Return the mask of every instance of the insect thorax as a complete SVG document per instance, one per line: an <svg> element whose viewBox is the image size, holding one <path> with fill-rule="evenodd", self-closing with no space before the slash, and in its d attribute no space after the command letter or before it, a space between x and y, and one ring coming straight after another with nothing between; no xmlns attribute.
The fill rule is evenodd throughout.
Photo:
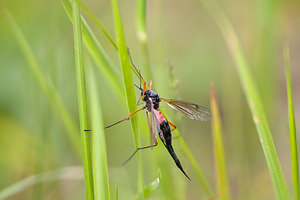
<svg viewBox="0 0 300 200"><path fill-rule="evenodd" d="M145 102L146 100L146 105L148 110L151 110L151 102L153 103L153 107L154 109L158 109L159 108L159 104L160 100L158 94L152 90L145 90L144 99Z"/></svg>

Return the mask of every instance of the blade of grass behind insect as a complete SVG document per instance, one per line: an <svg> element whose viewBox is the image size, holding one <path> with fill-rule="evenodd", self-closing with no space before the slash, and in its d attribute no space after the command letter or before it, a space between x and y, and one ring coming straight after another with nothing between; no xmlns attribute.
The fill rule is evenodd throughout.
<svg viewBox="0 0 300 200"><path fill-rule="evenodd" d="M207 198L211 198L213 194L212 190L208 183L208 182L203 173L195 158L191 152L189 148L184 140L181 136L180 131L177 129L174 130L175 137L177 137L183 151L187 157L192 166L192 167L196 174L197 178L203 189ZM168 119L168 117L164 111L160 108L160 110L164 116Z"/></svg>
<svg viewBox="0 0 300 200"><path fill-rule="evenodd" d="M214 19L222 32L232 57L232 58L236 65L242 86L244 92L249 106L252 114L253 120L255 124L265 156L268 166L277 199L290 199L287 187L279 161L277 155L270 130L265 113L264 108L257 90L254 80L251 75L248 64L234 28L227 16L218 6L215 2L211 2L202 1L205 7Z"/></svg>
<svg viewBox="0 0 300 200"><path fill-rule="evenodd" d="M72 4L73 12L73 21L74 43L74 50L76 73L77 86L78 104L79 110L80 128L82 151L83 162L84 174L84 178L86 197L88 199L94 199L93 175L91 159L90 142L90 136L89 132L84 131L89 129L88 115L87 110L86 90L85 75L85 69L83 61L82 43L81 26L81 20L80 7L77 1L73 0Z"/></svg>
<svg viewBox="0 0 300 200"><path fill-rule="evenodd" d="M95 35L86 22L82 16L81 18L82 22L83 38L85 44L89 52L96 63L98 67L105 77L110 85L112 86L112 91L116 93L125 104L125 97L123 92L123 88L121 78L114 65L106 54L103 48L100 43L97 39ZM72 8L70 3L69 0L61 0L61 2L71 22L73 23Z"/></svg>
<svg viewBox="0 0 300 200"><path fill-rule="evenodd" d="M144 188L144 198L146 199L150 197L157 189L160 183L160 171L158 177L154 180L148 185ZM138 199L139 199L139 197L135 198Z"/></svg>
<svg viewBox="0 0 300 200"><path fill-rule="evenodd" d="M13 17L8 10L5 10L5 15L12 29L17 41L19 44L29 64L30 68L37 80L39 84L46 96L51 106L58 112L60 116L64 126L67 131L65 132L67 136L71 142L76 153L81 157L80 144L80 139L78 134L78 130L71 116L67 110L58 93L54 86L43 73L24 35L15 21Z"/></svg>
<svg viewBox="0 0 300 200"><path fill-rule="evenodd" d="M284 50L285 64L286 77L287 91L288 100L289 120L289 125L290 141L291 161L292 175L293 179L294 195L294 199L300 199L299 182L299 174L298 157L297 144L296 129L294 111L293 101L292 94L292 86L291 81L290 66L289 49L287 46Z"/></svg>
<svg viewBox="0 0 300 200"><path fill-rule="evenodd" d="M86 45L89 49L90 53L94 56L94 58L98 65L98 67L101 67L101 56L97 55L100 53L103 53L104 51L92 30L90 28L82 16L84 34L86 32L87 35L84 35L84 40L86 44ZM118 52L118 47L99 20L81 1L80 4L82 8L87 14L96 24L98 26L108 39ZM72 15L71 17L72 9L69 4L68 0L61 0L62 3L71 21L73 20ZM112 75L110 74L111 72L110 71L107 75L112 77L112 81L111 82L113 86L116 85L117 89L118 87L119 89L118 84L113 83L117 81L114 80L117 79L118 74L112 71ZM132 69L137 77L138 79L139 77L138 73L135 70L133 66L131 66ZM111 63L107 56L105 54L104 57L108 62L109 64ZM125 99L122 92L120 93L125 103ZM109 65L109 67L113 69L113 71L115 67L113 65ZM120 91L122 91L122 85L121 83Z"/></svg>
<svg viewBox="0 0 300 200"><path fill-rule="evenodd" d="M100 100L97 90L97 88L93 70L92 66L88 72L90 90L89 91L89 96L91 101L90 106L91 104L91 111L92 131L93 129L92 138L93 166L95 199L104 200L109 200L110 198L109 182L108 177L108 172L107 159L106 146L104 129L102 117L102 113L100 104L99 100Z"/></svg>
<svg viewBox="0 0 300 200"><path fill-rule="evenodd" d="M82 1L77 0L77 1L80 5L83 10L94 22L100 29L111 43L117 51L118 49L118 48L115 42L114 42L112 38L108 33L98 18L94 16L90 10L84 5Z"/></svg>
<svg viewBox="0 0 300 200"><path fill-rule="evenodd" d="M82 167L76 167L78 166L74 167L67 167L51 171L38 174L35 174L25 178L5 188L1 189L0 194L0 199L7 199L12 196L24 191L30 187L31 187L43 182L50 182L64 180L62 181L71 180L79 180L81 181L83 177L80 173L82 172Z"/></svg>
<svg viewBox="0 0 300 200"><path fill-rule="evenodd" d="M123 80L125 88L125 91L129 113L136 111L136 101L135 97L133 81L131 73L131 67L130 63L126 44L122 24L122 22L119 9L118 1L116 0L111 0L114 18L115 28L117 40L119 52L122 68ZM137 171L138 175L138 189L139 199L143 199L144 195L143 194L143 175L142 162L141 157L139 152L138 151L136 157L137 155L138 169ZM131 124L136 148L140 147L139 136L137 130L137 116L134 116L130 118L131 120Z"/></svg>
<svg viewBox="0 0 300 200"><path fill-rule="evenodd" d="M137 34L141 48L142 57L143 63L143 67L145 70L144 77L145 75L146 80L150 80L150 79L152 76L150 64L150 61L148 47L148 43L146 23L147 15L147 1L145 0L137 0L137 10L136 15L137 13L136 19L137 19L136 23L137 29Z"/></svg>
<svg viewBox="0 0 300 200"><path fill-rule="evenodd" d="M150 197L151 194L153 194L154 190L155 192L158 187L160 183L160 173L158 177L159 178L157 178L153 181L147 186L144 188L144 197L145 199L149 197Z"/></svg>
<svg viewBox="0 0 300 200"><path fill-rule="evenodd" d="M277 52L280 34L280 26L278 22L280 19L280 1L268 0L262 1L258 0L254 2L255 10L254 8L253 18L256 25L253 31L256 37L256 46L254 54L256 54L254 58L255 60L254 68L253 73L255 75L257 84L262 91L265 91L261 95L261 99L265 102L273 102L264 105L266 112L270 113L270 120L272 117L277 115L276 110L274 107L278 102L279 98L277 98L277 88L280 87L278 79L278 71L273 69L277 64L277 60L273 58L277 56Z"/></svg>
<svg viewBox="0 0 300 200"><path fill-rule="evenodd" d="M217 189L217 193L218 199L225 200L230 199L230 189L228 181L228 178L226 166L225 150L224 150L222 133L221 122L218 107L215 96L214 92L214 88L212 84L211 86L211 100L212 122L212 131L213 139L214 153L215 165L216 175Z"/></svg>
<svg viewBox="0 0 300 200"><path fill-rule="evenodd" d="M118 183L116 186L116 198L114 199L118 200Z"/></svg>

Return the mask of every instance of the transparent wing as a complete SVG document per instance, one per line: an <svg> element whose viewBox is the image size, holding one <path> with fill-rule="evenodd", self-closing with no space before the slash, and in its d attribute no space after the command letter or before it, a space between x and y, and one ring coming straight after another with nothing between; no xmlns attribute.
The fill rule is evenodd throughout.
<svg viewBox="0 0 300 200"><path fill-rule="evenodd" d="M181 112L190 118L195 120L208 121L211 119L211 115L210 111L206 108L202 106L192 103L184 101L172 99L166 99L160 98L161 101L165 102L172 108Z"/></svg>
<svg viewBox="0 0 300 200"><path fill-rule="evenodd" d="M150 116L151 119L149 120L148 116L148 112L147 114L147 118L149 125L151 135L150 136L151 145L153 145L153 141L156 141L157 135L159 130L157 129L159 128L156 123L155 115L153 109L153 104L150 106L152 107L152 111L150 113L149 112Z"/></svg>
<svg viewBox="0 0 300 200"><path fill-rule="evenodd" d="M151 115L151 120L152 128L155 134L156 139L157 137L157 136L160 131L160 124L157 124L156 121L156 116L154 112L154 110L152 110Z"/></svg>

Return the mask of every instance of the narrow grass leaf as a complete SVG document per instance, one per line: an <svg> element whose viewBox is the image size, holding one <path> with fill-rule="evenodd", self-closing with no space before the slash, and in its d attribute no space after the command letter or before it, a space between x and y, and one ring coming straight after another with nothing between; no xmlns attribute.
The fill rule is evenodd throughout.
<svg viewBox="0 0 300 200"><path fill-rule="evenodd" d="M128 54L127 47L124 35L123 27L122 26L122 22L119 9L118 1L116 0L111 0L114 18L115 28L117 41L122 68L123 80L125 88L125 92L127 100L127 104L129 113L135 112L137 108L136 105L136 101L135 97L133 81L131 73L131 67ZM142 161L139 152L137 152L138 170L137 169L138 177L138 189L139 199L143 199L144 195L143 194L143 176ZM131 124L136 148L140 147L139 136L137 130L137 116L134 116L130 118L131 120Z"/></svg>
<svg viewBox="0 0 300 200"><path fill-rule="evenodd" d="M230 198L230 189L228 181L227 169L226 164L225 152L223 144L223 138L222 133L221 122L218 107L215 96L214 92L214 88L212 84L211 86L211 100L212 122L212 133L213 139L214 153L215 165L216 175L217 189L217 193L218 199L225 200L231 199Z"/></svg>
<svg viewBox="0 0 300 200"><path fill-rule="evenodd" d="M85 130L89 129L88 115L87 108L86 92L85 73L85 68L83 62L82 42L81 27L81 20L80 7L77 1L73 0L72 9L73 7L73 22L74 44L74 50L76 73L77 86L78 104L79 109L80 129L82 149L83 164L85 181L84 180L85 185L86 199L94 199L93 176L92 165L91 161L90 140L90 136L89 132L85 132Z"/></svg>
<svg viewBox="0 0 300 200"><path fill-rule="evenodd" d="M7 187L0 190L0 200L9 198L20 193L21 192L40 183L45 182L50 182L64 180L62 181L71 180L80 180L80 182L83 178L82 169L82 167L76 167L67 167L47 172L39 174L32 175L17 182Z"/></svg>
<svg viewBox="0 0 300 200"><path fill-rule="evenodd" d="M81 17L82 23L83 36L83 40L92 57L96 63L98 67L103 74L107 81L112 87L112 91L116 93L120 98L122 102L126 101L124 96L122 83L120 74L118 73L117 68L108 57L100 43L97 39L95 35L86 22L83 17ZM73 21L72 8L69 0L61 0L61 2L71 22L73 23Z"/></svg>
<svg viewBox="0 0 300 200"><path fill-rule="evenodd" d="M110 198L109 182L108 177L108 170L107 159L106 146L104 129L101 108L99 100L100 100L97 89L94 73L91 66L89 73L89 84L90 88L89 93L91 109L92 133L92 141L93 163L94 185L95 199L104 200L109 200Z"/></svg>
<svg viewBox="0 0 300 200"><path fill-rule="evenodd" d="M85 44L89 50L90 53L97 64L97 65L102 72L102 69L105 75L106 75L109 82L117 92L124 102L126 101L123 91L123 88L120 76L116 70L115 71L116 67L112 63L104 51L104 50L99 41L83 17L81 17L83 25L82 27L83 31L83 37ZM103 32L118 52L118 47L101 23L81 1L80 4L85 12L89 15L96 24ZM68 15L71 22L73 21L72 13L72 9L70 5L69 0L60 0L65 10ZM139 78L139 76L132 66L131 67L137 77Z"/></svg>
<svg viewBox="0 0 300 200"><path fill-rule="evenodd" d="M145 75L146 80L150 80L150 79L152 76L150 64L150 61L148 48L147 29L147 25L146 27L147 21L146 22L147 16L147 1L145 0L137 0L137 10L136 15L137 13L136 20L137 34L141 48L142 59L143 67L145 70L144 77Z"/></svg>
<svg viewBox="0 0 300 200"><path fill-rule="evenodd" d="M146 25L147 5L147 1L145 0L138 0L137 3L137 18L136 16L137 22L137 34L140 41L147 41Z"/></svg>
<svg viewBox="0 0 300 200"><path fill-rule="evenodd" d="M289 49L287 46L284 50L285 63L286 79L287 89L288 103L289 123L290 142L291 160L292 175L293 179L294 195L294 199L300 199L299 182L299 173L298 158L297 143L296 130L295 119L293 102L292 93L292 86L291 81L290 64Z"/></svg>
<svg viewBox="0 0 300 200"><path fill-rule="evenodd" d="M49 80L49 78L45 76L41 70L41 68L38 63L24 35L15 21L12 15L6 9L5 14L8 21L11 26L16 39L20 46L29 64L30 68L37 80L39 84L46 96L51 106L58 112L62 122L66 129L66 133L74 148L75 152L81 155L80 146L80 140L77 127L71 116L67 110L58 93L56 89L53 84Z"/></svg>
<svg viewBox="0 0 300 200"><path fill-rule="evenodd" d="M116 200L118 200L118 183L116 186Z"/></svg>
<svg viewBox="0 0 300 200"><path fill-rule="evenodd" d="M77 0L79 3L84 12L89 16L100 29L111 43L114 47L117 51L118 49L118 48L116 44L112 38L106 30L105 28L97 17L84 5L82 1Z"/></svg>
<svg viewBox="0 0 300 200"><path fill-rule="evenodd" d="M154 193L152 192L155 192L159 186L160 182L160 173L158 178L157 178L153 181L147 186L144 189L144 197L145 199L149 197Z"/></svg>
<svg viewBox="0 0 300 200"><path fill-rule="evenodd" d="M202 2L208 11L215 20L219 27L223 35L228 47L231 54L232 58L236 65L244 93L245 93L247 101L251 111L252 115L258 134L265 156L268 166L277 199L290 199L286 183L281 168L271 134L270 130L265 113L264 108L257 89L253 78L250 73L248 64L243 51L237 35L230 21L225 13L213 2Z"/></svg>

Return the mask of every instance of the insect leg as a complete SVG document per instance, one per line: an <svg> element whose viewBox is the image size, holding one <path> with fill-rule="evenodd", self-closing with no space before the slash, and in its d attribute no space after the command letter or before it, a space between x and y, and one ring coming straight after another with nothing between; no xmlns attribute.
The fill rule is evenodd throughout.
<svg viewBox="0 0 300 200"><path fill-rule="evenodd" d="M111 125L104 127L104 129L109 128L122 122L130 119L130 117L140 111L145 109L147 107L145 106L140 109L130 114L124 118L124 119L117 122Z"/></svg>
<svg viewBox="0 0 300 200"><path fill-rule="evenodd" d="M140 150L143 150L144 149L156 147L158 143L156 139L155 135L151 127L149 119L148 112L147 113L147 120L151 135L153 139L155 144L143 147L137 148L134 152L122 165L123 166L129 161L130 161L133 156Z"/></svg>
<svg viewBox="0 0 300 200"><path fill-rule="evenodd" d="M177 127L171 122L163 115L167 120L170 126L171 125L173 127L172 131L174 131Z"/></svg>
<svg viewBox="0 0 300 200"><path fill-rule="evenodd" d="M167 120L169 124L173 127L172 131L173 131L177 128L173 123L168 120Z"/></svg>

